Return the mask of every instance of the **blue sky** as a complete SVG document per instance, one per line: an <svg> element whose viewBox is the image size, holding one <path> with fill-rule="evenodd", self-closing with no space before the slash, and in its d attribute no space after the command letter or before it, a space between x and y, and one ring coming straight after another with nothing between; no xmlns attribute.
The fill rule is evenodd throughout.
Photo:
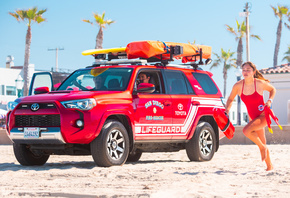
<svg viewBox="0 0 290 198"><path fill-rule="evenodd" d="M48 9L42 16L48 20L41 24L32 24L32 37L30 63L35 64L36 69L49 70L55 66L55 52L46 50L50 48L63 47L64 51L59 51L59 68L73 70L90 65L94 58L80 55L82 51L94 48L98 27L82 22L82 18L93 20L92 12L107 13L105 18L117 21L104 30L104 39L103 48L124 47L131 41L148 40L154 40L191 43L195 40L197 44L202 44L212 46L213 52L220 53L221 48L227 50L236 51L237 45L233 35L226 31L225 23L236 28L236 19L240 22L245 19L238 15L243 11L246 1L252 4L250 18L251 33L259 35L263 41L251 39L250 44L251 61L255 63L259 69L272 67L278 20L274 15L270 5L277 6L276 4L290 6L290 2L285 0L255 0L251 1L215 0L202 1L190 0L158 0L149 0L145 1L127 0L120 1L114 0L109 1L89 0L8 0L2 0L0 4L0 67L5 67L6 55L13 55L15 65L23 65L24 59L25 38L27 27L24 23L19 23L7 13L20 9L26 9L37 5L39 9ZM290 31L283 27L282 36L278 60L278 64L283 64L282 59L290 43ZM223 92L223 85L222 68L211 69L213 77ZM231 69L228 75L227 96L236 80L235 69ZM246 44L244 39L244 61L246 61ZM209 70L209 66L203 66L203 70Z"/></svg>

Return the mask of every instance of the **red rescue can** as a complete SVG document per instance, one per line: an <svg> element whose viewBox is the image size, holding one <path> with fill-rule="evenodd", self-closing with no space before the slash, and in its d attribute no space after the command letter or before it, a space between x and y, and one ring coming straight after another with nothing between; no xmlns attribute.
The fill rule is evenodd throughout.
<svg viewBox="0 0 290 198"><path fill-rule="evenodd" d="M215 108L213 109L214 113L214 118L217 124L220 129L225 135L228 139L232 139L234 135L235 129L235 128L230 121L228 116L225 112L225 111L219 108Z"/></svg>

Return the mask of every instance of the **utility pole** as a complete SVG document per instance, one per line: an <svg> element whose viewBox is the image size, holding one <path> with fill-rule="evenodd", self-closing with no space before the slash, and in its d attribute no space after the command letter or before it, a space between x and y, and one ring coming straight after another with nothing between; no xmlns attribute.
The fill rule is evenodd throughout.
<svg viewBox="0 0 290 198"><path fill-rule="evenodd" d="M64 48L56 48L52 49L48 49L48 51L56 51L56 60L55 71L58 72L58 50L64 50Z"/></svg>

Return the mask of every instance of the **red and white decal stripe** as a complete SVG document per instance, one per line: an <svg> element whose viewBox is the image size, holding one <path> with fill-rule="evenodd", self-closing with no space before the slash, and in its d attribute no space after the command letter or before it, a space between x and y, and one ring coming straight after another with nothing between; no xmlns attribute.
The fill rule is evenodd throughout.
<svg viewBox="0 0 290 198"><path fill-rule="evenodd" d="M137 136L141 136L156 135L161 136L184 135L188 133L195 119L198 109L205 107L223 107L223 106L220 99L213 99L196 97L192 97L192 101L197 101L201 104L197 106L195 105L191 105L188 113L183 124L171 124L173 125L167 124L147 124L143 123L135 125L135 135ZM156 132L152 133L145 133L141 131L142 127L158 128L163 127L177 127L181 129L177 133L171 132L173 133L160 133Z"/></svg>

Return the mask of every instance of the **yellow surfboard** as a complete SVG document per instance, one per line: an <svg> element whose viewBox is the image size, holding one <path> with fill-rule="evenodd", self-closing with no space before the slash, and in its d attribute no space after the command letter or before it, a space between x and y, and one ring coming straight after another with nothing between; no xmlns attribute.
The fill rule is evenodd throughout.
<svg viewBox="0 0 290 198"><path fill-rule="evenodd" d="M113 54L116 53L120 53L125 52L126 48L127 47L119 47L121 48L117 48L101 49L94 49L86 50L82 52L82 55L86 56L89 55L106 54L113 53Z"/></svg>

